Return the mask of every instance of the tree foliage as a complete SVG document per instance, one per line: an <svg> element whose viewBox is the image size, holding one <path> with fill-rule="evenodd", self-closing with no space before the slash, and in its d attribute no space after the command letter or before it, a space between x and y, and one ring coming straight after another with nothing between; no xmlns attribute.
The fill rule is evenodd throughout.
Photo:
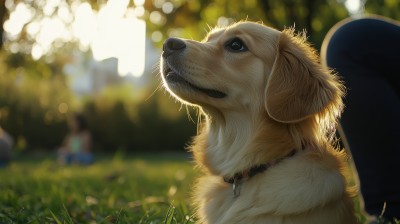
<svg viewBox="0 0 400 224"><path fill-rule="evenodd" d="M37 61L33 61L29 56L22 54L11 54L1 53L0 56L0 93L0 125L12 135L16 140L18 148L24 149L28 146L35 148L50 148L55 146L60 143L66 130L66 126L65 119L68 113L68 109L72 104L72 94L67 85L64 74L60 73L59 66L54 64L50 65L43 60Z"/></svg>
<svg viewBox="0 0 400 224"><path fill-rule="evenodd" d="M181 104L175 104L167 99L166 95L162 91L156 92L149 97L149 93L142 94L142 96L137 98L132 93L133 89L129 86L115 86L108 88L95 98L88 98L83 105L82 111L86 115L88 122L95 144L95 148L106 151L119 149L124 150L163 150L168 149L172 150L183 149L185 145L195 133L196 129L196 123L189 120L185 110L179 111Z"/></svg>
<svg viewBox="0 0 400 224"><path fill-rule="evenodd" d="M209 26L227 25L235 21L243 20L260 21L278 29L295 26L297 30L306 30L310 40L318 49L328 30L337 22L349 16L344 4L347 0L279 0L251 0L241 1L219 0L145 0L143 5L137 5L133 0L128 2L131 9L143 8L144 12L138 16L146 22L149 37L156 32L163 34L163 38L156 38L156 45L160 46L163 39L169 36L177 36L199 40L203 38ZM59 0L60 4L45 7L48 1L30 0L8 0L1 3L0 10L0 22L5 22L19 3L23 3L29 6L33 12L33 17L30 22L24 25L19 35L10 39L6 36L1 39L5 41L18 42L21 47L19 50L28 54L35 40L27 34L27 28L30 23L39 21L45 18L58 17L60 11L65 10L72 15L77 6L82 1L76 0ZM365 6L366 12L386 16L393 19L400 19L399 11L400 5L398 0L385 0L371 1L360 0ZM108 0L89 0L93 10L97 11L106 4ZM54 44L52 51L74 49L78 44L69 45L65 48L59 48L66 43L59 41ZM67 27L71 26L73 20L63 21ZM0 29L0 36L3 36L3 25ZM11 2L8 9L5 7L7 2Z"/></svg>
<svg viewBox="0 0 400 224"><path fill-rule="evenodd" d="M163 15L164 19L160 19L159 23L153 23L150 18L148 25L150 32L157 30L161 30L168 36L180 36L200 40L208 30L208 26L216 26L227 25L235 21L244 20L261 21L267 25L280 29L295 26L297 30L306 30L311 41L319 47L327 31L338 21L348 16L348 13L343 4L335 0L320 1L318 0L284 0L280 1L270 0L258 0L240 1L218 0L214 1L206 0L201 0L197 1L173 1L175 8L171 13L167 14L163 11L163 7L159 8L156 4L146 4L146 7L149 12L158 12Z"/></svg>
<svg viewBox="0 0 400 224"><path fill-rule="evenodd" d="M400 20L400 1L398 0L368 0L370 1L366 1L365 8L366 13L380 15L396 20Z"/></svg>

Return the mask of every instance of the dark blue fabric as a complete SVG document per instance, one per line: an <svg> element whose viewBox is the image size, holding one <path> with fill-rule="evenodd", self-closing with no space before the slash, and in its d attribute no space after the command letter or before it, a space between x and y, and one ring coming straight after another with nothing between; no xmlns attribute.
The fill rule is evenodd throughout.
<svg viewBox="0 0 400 224"><path fill-rule="evenodd" d="M88 165L92 163L93 163L93 158L92 154L88 153L85 153L81 152L79 153L67 154L65 157L65 163L69 165L75 163L81 164L84 165Z"/></svg>
<svg viewBox="0 0 400 224"><path fill-rule="evenodd" d="M382 212L384 202L386 202L386 210L384 217L391 219L395 217L400 218L400 28L399 24L394 23L384 20L372 18L366 18L346 22L334 28L334 32L327 43L325 56L327 65L337 71L343 78L348 91L345 100L345 109L340 122L347 140L360 178L361 190L365 203L366 210L369 214L378 215Z"/></svg>

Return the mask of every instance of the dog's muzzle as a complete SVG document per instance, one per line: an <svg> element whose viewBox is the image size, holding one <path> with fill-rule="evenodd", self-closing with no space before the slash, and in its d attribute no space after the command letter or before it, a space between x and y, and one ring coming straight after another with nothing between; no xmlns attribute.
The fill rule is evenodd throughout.
<svg viewBox="0 0 400 224"><path fill-rule="evenodd" d="M178 38L168 38L163 45L163 49L162 56L165 61L162 69L165 80L169 83L177 83L182 84L196 91L204 93L213 98L225 98L226 94L220 91L212 89L201 87L193 83L188 81L182 73L182 71L171 65L175 61L179 59L179 53L182 53L187 47L186 43L182 40Z"/></svg>

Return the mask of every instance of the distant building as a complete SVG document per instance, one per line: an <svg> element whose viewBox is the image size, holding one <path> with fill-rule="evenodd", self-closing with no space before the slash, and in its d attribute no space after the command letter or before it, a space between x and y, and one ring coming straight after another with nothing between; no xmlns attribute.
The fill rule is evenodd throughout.
<svg viewBox="0 0 400 224"><path fill-rule="evenodd" d="M64 72L68 75L71 88L74 93L78 96L95 95L101 91L106 86L124 83L130 83L138 88L147 86L155 80L158 72L158 63L160 55L160 50L154 47L151 41L147 39L146 43L145 64L145 69L142 76L136 77L130 75L124 76L120 76L118 73L118 60L115 58L110 58L100 61L96 61L93 57L90 52L76 52L73 57L73 62L64 66Z"/></svg>

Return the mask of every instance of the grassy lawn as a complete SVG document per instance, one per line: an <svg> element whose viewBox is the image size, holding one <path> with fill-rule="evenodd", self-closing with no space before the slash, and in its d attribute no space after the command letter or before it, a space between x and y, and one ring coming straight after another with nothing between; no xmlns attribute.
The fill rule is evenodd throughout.
<svg viewBox="0 0 400 224"><path fill-rule="evenodd" d="M0 169L0 223L193 223L189 219L192 214L189 210L189 201L190 187L196 173L189 158L190 154L165 154L159 155L155 153L144 155L128 155L118 154L109 156L101 155L94 164L86 167L78 166L60 166L55 161L55 157L42 155L18 159L5 168Z"/></svg>
<svg viewBox="0 0 400 224"><path fill-rule="evenodd" d="M0 223L89 223L167 223L193 223L192 214L190 207L190 188L197 173L188 153L173 153L129 155L118 153L114 155L99 155L92 166L62 166L57 164L55 156L42 154L25 156L16 159L8 167L0 169ZM362 224L366 222L366 218L358 211L357 215ZM360 210L358 201L356 198L356 211ZM380 220L376 223L391 223Z"/></svg>

